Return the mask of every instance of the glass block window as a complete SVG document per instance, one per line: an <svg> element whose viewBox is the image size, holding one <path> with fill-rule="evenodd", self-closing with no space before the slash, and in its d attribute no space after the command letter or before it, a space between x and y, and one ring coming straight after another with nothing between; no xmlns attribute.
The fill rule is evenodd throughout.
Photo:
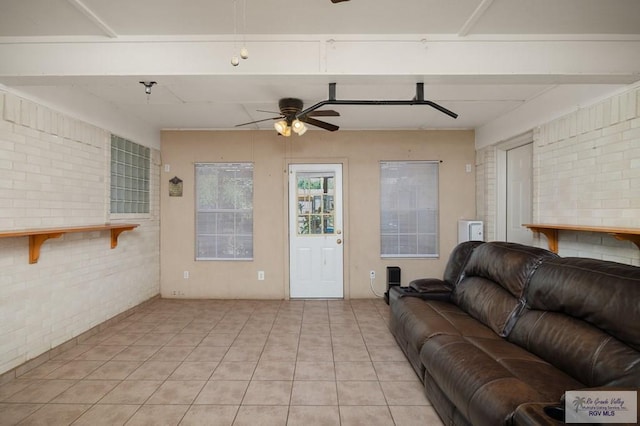
<svg viewBox="0 0 640 426"><path fill-rule="evenodd" d="M406 258L425 257L438 257L438 161L414 161L406 162L390 161L380 163L380 223L381 257L402 257Z"/></svg>
<svg viewBox="0 0 640 426"><path fill-rule="evenodd" d="M111 214L126 213L149 213L150 194L150 150L151 149L112 134L111 139Z"/></svg>
<svg viewBox="0 0 640 426"><path fill-rule="evenodd" d="M196 260L251 260L253 256L253 163L197 163L195 167L196 213Z"/></svg>

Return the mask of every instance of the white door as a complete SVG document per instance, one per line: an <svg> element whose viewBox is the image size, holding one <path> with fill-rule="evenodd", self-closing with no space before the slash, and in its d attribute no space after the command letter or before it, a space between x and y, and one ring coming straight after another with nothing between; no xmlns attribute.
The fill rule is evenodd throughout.
<svg viewBox="0 0 640 426"><path fill-rule="evenodd" d="M507 202L506 221L506 241L515 242L530 245L533 243L533 235L529 229L523 227L522 224L531 223L532 217L532 181L533 144L530 143L513 149L508 150L506 154L507 165L506 182L507 186L506 191Z"/></svg>
<svg viewBox="0 0 640 426"><path fill-rule="evenodd" d="M344 237L342 230L342 164L296 164L289 167L289 188L290 298L343 298L343 245Z"/></svg>

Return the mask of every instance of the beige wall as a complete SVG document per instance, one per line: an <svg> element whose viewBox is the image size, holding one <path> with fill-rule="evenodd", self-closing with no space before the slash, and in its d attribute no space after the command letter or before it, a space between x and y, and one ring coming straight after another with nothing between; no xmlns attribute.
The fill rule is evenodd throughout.
<svg viewBox="0 0 640 426"><path fill-rule="evenodd" d="M165 131L162 135L162 161L165 167L161 177L161 293L163 297L176 297L197 298L288 298L287 165L307 162L342 163L344 168L345 298L365 298L374 297L369 287L369 270L376 270L375 286L380 294L386 286L386 266L395 265L402 267L402 280L405 285L412 279L425 276L441 276L449 253L457 242L457 219L475 217L475 175L464 167L475 163L474 136L473 131L337 132L309 131L304 136L278 137L274 131ZM380 160L441 160L440 175L440 259L381 259L379 253L379 164ZM195 162L254 162L254 261L194 261L194 166ZM175 176L184 180L184 196L168 197L168 180ZM258 270L265 270L265 281L257 281ZM183 279L183 271L189 271L190 277Z"/></svg>

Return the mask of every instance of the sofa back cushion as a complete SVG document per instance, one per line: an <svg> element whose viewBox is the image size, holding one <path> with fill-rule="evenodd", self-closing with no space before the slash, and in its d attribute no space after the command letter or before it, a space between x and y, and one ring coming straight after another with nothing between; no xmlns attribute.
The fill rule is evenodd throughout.
<svg viewBox="0 0 640 426"><path fill-rule="evenodd" d="M497 334L503 337L508 335L524 305L523 296L531 277L543 260L558 257L556 254L540 248L505 242L488 242L475 248L464 269L462 278L454 290L452 301L469 314L489 327Z"/></svg>
<svg viewBox="0 0 640 426"><path fill-rule="evenodd" d="M508 339L522 346L589 386L640 386L640 268L612 262L582 258L558 258L545 261L537 270L527 289L526 298L529 311L520 318Z"/></svg>
<svg viewBox="0 0 640 426"><path fill-rule="evenodd" d="M527 293L528 305L533 309L560 312L587 322L635 348L640 351L640 267L595 259L566 257L545 262L539 269L532 280Z"/></svg>
<svg viewBox="0 0 640 426"><path fill-rule="evenodd" d="M460 280L463 274L464 268L475 248L485 243L481 241L467 241L459 244L454 248L449 257L447 263L443 276L443 281L447 283L452 287L456 285Z"/></svg>

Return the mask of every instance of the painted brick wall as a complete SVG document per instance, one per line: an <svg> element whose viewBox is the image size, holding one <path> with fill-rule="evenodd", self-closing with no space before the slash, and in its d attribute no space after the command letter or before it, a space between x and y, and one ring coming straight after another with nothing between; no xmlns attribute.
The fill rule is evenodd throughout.
<svg viewBox="0 0 640 426"><path fill-rule="evenodd" d="M537 223L567 224L640 228L640 89L637 85L625 92L576 111L540 126L534 130L533 165L534 182L533 221ZM559 237L559 255L589 257L616 261L640 266L640 250L630 242L619 241L610 236L594 233L561 231ZM496 149L494 145L477 151L477 195L479 217L488 224L485 234L488 240L495 239L496 207ZM536 245L547 248L546 237L538 236L535 240Z"/></svg>
<svg viewBox="0 0 640 426"><path fill-rule="evenodd" d="M496 230L496 207L497 203L496 196L496 152L495 147L490 146L476 152L476 207L478 218L484 222L484 235L486 241L495 240Z"/></svg>
<svg viewBox="0 0 640 426"><path fill-rule="evenodd" d="M28 237L0 238L0 373L7 371L86 331L96 325L158 294L159 286L159 151L153 151L151 213L147 215L109 217L110 164L110 133L9 93L0 92L0 231L31 228L101 224L107 222L131 222L141 224L134 231L121 234L117 248L111 250L109 232L75 233L43 243L39 262L35 264L28 264Z"/></svg>
<svg viewBox="0 0 640 426"><path fill-rule="evenodd" d="M541 126L534 134L534 221L541 223L551 223L585 225L640 228L640 88L636 87L621 94L582 109ZM640 251L631 243L618 241L606 235L577 232L560 232L559 253L565 256L593 257L640 265Z"/></svg>

